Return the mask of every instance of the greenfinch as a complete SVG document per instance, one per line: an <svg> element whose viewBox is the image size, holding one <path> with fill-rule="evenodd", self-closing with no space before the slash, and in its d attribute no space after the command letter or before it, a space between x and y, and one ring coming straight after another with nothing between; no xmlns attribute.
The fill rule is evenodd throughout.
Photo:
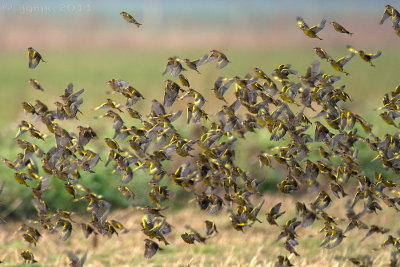
<svg viewBox="0 0 400 267"><path fill-rule="evenodd" d="M351 47L352 46L347 46L348 50L352 53L358 54L360 57L360 58L364 60L365 62L370 63L371 66L376 66L370 61L377 58L383 53L381 51L377 51L374 55L374 53L367 53L362 50L357 50Z"/></svg>
<svg viewBox="0 0 400 267"><path fill-rule="evenodd" d="M326 20L324 18L321 22L321 23L312 27L310 27L307 25L302 17L298 17L296 18L298 27L302 30L305 35L311 38L318 38L319 40L323 40L316 34L319 32L325 27Z"/></svg>
<svg viewBox="0 0 400 267"><path fill-rule="evenodd" d="M29 68L34 69L32 68L36 68L36 67L40 62L41 61L45 62L39 52L34 49L31 47L28 48L29 64Z"/></svg>
<svg viewBox="0 0 400 267"><path fill-rule="evenodd" d="M337 60L335 60L331 58L328 59L328 61L334 69L340 72L346 73L345 74L346 76L350 74L343 69L343 68L345 64L346 64L353 58L355 54L353 53L351 53L351 54L345 57L343 57Z"/></svg>
<svg viewBox="0 0 400 267"><path fill-rule="evenodd" d="M340 33L344 33L350 35L350 37L353 33L350 32L343 27L343 26L336 22L330 22L331 26L332 25L335 30L336 31Z"/></svg>
<svg viewBox="0 0 400 267"><path fill-rule="evenodd" d="M120 15L124 18L123 19L130 23L133 23L134 24L138 27L140 27L142 24L137 21L132 15L126 12L122 11L121 13L120 11Z"/></svg>
<svg viewBox="0 0 400 267"><path fill-rule="evenodd" d="M44 91L43 87L40 84L36 79L29 79L28 82L33 88L41 91Z"/></svg>
<svg viewBox="0 0 400 267"><path fill-rule="evenodd" d="M325 50L319 47L315 47L314 50L317 55L322 59L328 60L330 57Z"/></svg>
<svg viewBox="0 0 400 267"><path fill-rule="evenodd" d="M400 18L400 14L395 8L390 5L386 5L385 8L384 15L383 13L382 17L380 21L380 24L383 24L390 16L393 24L393 25L398 24L399 24Z"/></svg>

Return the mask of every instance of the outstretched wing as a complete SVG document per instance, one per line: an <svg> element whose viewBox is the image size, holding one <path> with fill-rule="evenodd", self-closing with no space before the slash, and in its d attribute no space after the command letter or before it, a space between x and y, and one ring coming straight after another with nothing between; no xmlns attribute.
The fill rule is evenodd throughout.
<svg viewBox="0 0 400 267"><path fill-rule="evenodd" d="M346 57L343 57L338 60L337 63L341 65L342 66L343 66L347 63L353 58L355 54L353 53L352 53Z"/></svg>
<svg viewBox="0 0 400 267"><path fill-rule="evenodd" d="M349 45L348 44L347 48L349 52L357 54L359 53L359 51L355 49Z"/></svg>
<svg viewBox="0 0 400 267"><path fill-rule="evenodd" d="M304 28L309 29L309 26L307 25L302 17L298 17L296 18L297 24L299 27L299 28L304 29Z"/></svg>
<svg viewBox="0 0 400 267"><path fill-rule="evenodd" d="M376 54L370 53L366 55L370 57L370 59L374 59L379 57L382 53L381 51L378 51Z"/></svg>
<svg viewBox="0 0 400 267"><path fill-rule="evenodd" d="M314 26L309 29L315 33L315 34L322 30L325 26L326 22L326 19L323 19L320 24Z"/></svg>
<svg viewBox="0 0 400 267"><path fill-rule="evenodd" d="M29 68L35 68L39 63L41 61L36 58L34 58L30 56L29 59Z"/></svg>
<svg viewBox="0 0 400 267"><path fill-rule="evenodd" d="M390 16L391 18L391 13L390 15L389 10L390 9L386 8L383 15L382 16L381 21L380 19L380 24L383 24L385 20L387 20Z"/></svg>
<svg viewBox="0 0 400 267"><path fill-rule="evenodd" d="M172 64L167 64L164 71L163 70L162 75L164 75L173 71L173 67Z"/></svg>

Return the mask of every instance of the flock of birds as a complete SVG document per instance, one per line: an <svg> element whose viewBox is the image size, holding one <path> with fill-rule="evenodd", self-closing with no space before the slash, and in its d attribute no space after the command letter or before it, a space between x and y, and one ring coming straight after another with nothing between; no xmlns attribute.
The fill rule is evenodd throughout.
<svg viewBox="0 0 400 267"><path fill-rule="evenodd" d="M384 206L399 211L400 195L396 183L380 173L368 178L359 165L357 143L364 143L388 171L398 174L400 170L400 137L398 133L377 137L372 130L372 125L359 115L343 107L342 103L351 100L344 87L336 84L342 77L320 71L320 61L314 61L302 76L288 64L278 66L270 76L258 67L244 77L218 78L211 90L222 105L220 111L211 116L204 108L206 101L202 93L192 88L188 78L183 75L184 71L200 72L201 65L216 62L216 68L223 68L231 62L221 51L214 50L197 60L169 57L163 75L169 74L178 81L168 79L165 83L163 101L152 100L150 113L146 116L134 108L135 104L144 100L143 95L126 81L115 78L107 82L112 91L126 99L124 105L109 99L94 109L107 111L100 117L112 122L114 135L103 139L109 153L105 164L121 177L121 185L116 188L127 200L135 200L135 193L128 185L140 169L150 174L148 198L153 205L139 208L144 212L140 226L144 236L144 257L151 258L162 248L160 242L167 246L172 227L163 212L166 208L164 202L174 197L174 192L160 182L167 177L176 185L191 193L200 209L211 214L219 214L224 208L234 230L242 231L258 222L264 199L254 204L254 196L260 196L258 188L266 179L255 177L235 163L236 143L250 132L267 133L271 141L285 140L286 145L277 145L268 152L259 151L258 159L261 167L271 168L276 167L286 170L286 176L276 186L283 195L307 191L317 197L310 204L296 202L296 216L283 222L277 220L287 212L282 210L282 203L275 203L265 215L268 223L278 229L277 236L289 254L299 255L295 247L299 245L297 229L308 227L318 220L323 222L321 247L331 249L341 244L348 232L355 229L367 230L364 239L374 234L388 235L381 247L393 247L389 266L399 266L400 238L387 234L391 230L378 225L367 225L363 220L364 215L380 212ZM32 116L32 122L21 120L16 137L16 144L21 150L14 160L0 158L13 171L16 182L31 191L38 218L23 223L17 231L27 243L35 245L39 242L43 231L58 235L61 240L69 239L74 228L82 229L84 237L101 234L107 236L128 232L121 222L109 218L110 202L80 183L87 173L93 173L102 156L86 147L99 136L91 126L78 126L74 132L62 127L63 120L78 120L84 89L76 91L70 83L52 108L41 101L21 103L24 111ZM78 223L71 216L72 210L51 210L41 196L51 188L50 179L59 179L74 202L85 201L92 220ZM357 54L372 66L372 61L382 53L371 54L348 46L351 55L335 60L322 48L314 48L316 54L338 71L347 74L342 67ZM400 117L400 85L384 97L381 117L389 125L399 128L396 118ZM181 237L187 244L202 243L218 234L214 221L205 220L203 231L187 226ZM186 103L187 123L200 126L199 137L184 137L174 125L184 112L172 110L177 102ZM346 198L346 228L339 227L342 221L328 210L335 198ZM307 36L320 39L317 34L324 28L326 21L310 28L299 16L296 23ZM399 12L387 4L381 23L390 17L397 33L399 25ZM29 68L35 68L44 59L37 51L29 47ZM72 252L68 252L71 266L84 266L87 254L80 258ZM348 259L358 266L370 266L373 262L369 256ZM168 170L165 162L183 158L187 160L176 169ZM25 262L37 262L31 250L22 250L20 254ZM279 255L275 266L293 266L287 256ZM45 152L38 142L48 140L52 136L56 142ZM122 18L138 26L142 25L126 12L121 12ZM337 22L332 22L334 29L340 33L352 34ZM228 103L224 96L229 89L234 91L235 101ZM312 150L319 150L320 160L313 161L308 157ZM30 78L29 83L37 90L44 91L37 80ZM357 181L358 185L346 192L345 185L350 181ZM27 134L40 141L30 142L20 138ZM310 118L306 113L315 113L316 117ZM41 123L43 127L35 127L35 123ZM337 164L332 163L332 159L338 159Z"/></svg>

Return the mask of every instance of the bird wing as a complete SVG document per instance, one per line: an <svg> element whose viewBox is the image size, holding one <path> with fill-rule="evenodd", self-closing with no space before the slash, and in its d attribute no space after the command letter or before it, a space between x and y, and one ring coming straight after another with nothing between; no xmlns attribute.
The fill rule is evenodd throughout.
<svg viewBox="0 0 400 267"><path fill-rule="evenodd" d="M198 59L196 63L195 62L196 66L197 67L198 67L210 61L208 56L206 53L202 58Z"/></svg>
<svg viewBox="0 0 400 267"><path fill-rule="evenodd" d="M371 53L369 53L366 55L370 57L370 59L374 59L379 57L382 53L383 52L379 51L375 54Z"/></svg>
<svg viewBox="0 0 400 267"><path fill-rule="evenodd" d="M390 11L386 8L384 14L383 13L382 17L380 21L380 24L383 24L385 20L386 20L392 15L388 12Z"/></svg>
<svg viewBox="0 0 400 267"><path fill-rule="evenodd" d="M180 65L174 66L173 67L171 73L171 74L173 77L177 77L181 72L187 70L181 66L183 65L178 64Z"/></svg>
<svg viewBox="0 0 400 267"><path fill-rule="evenodd" d="M359 53L358 50L355 49L349 45L348 44L347 48L349 52L357 54Z"/></svg>
<svg viewBox="0 0 400 267"><path fill-rule="evenodd" d="M299 27L299 28L303 29L304 28L309 29L309 26L307 25L302 17L298 17L296 18L297 24Z"/></svg>
<svg viewBox="0 0 400 267"><path fill-rule="evenodd" d="M217 64L217 68L221 69L225 67L229 62L230 61L225 58L224 58L220 60L219 60Z"/></svg>
<svg viewBox="0 0 400 267"><path fill-rule="evenodd" d="M41 59L37 59L39 58L32 56L34 55L29 55L29 68L34 68L39 64L40 60Z"/></svg>
<svg viewBox="0 0 400 267"><path fill-rule="evenodd" d="M170 64L167 64L165 69L162 74L163 75L168 74L166 73L172 72L173 68L174 67Z"/></svg>
<svg viewBox="0 0 400 267"><path fill-rule="evenodd" d="M320 61L317 60L313 62L312 63L307 70L307 74L311 75L311 77L314 77L319 73Z"/></svg>
<svg viewBox="0 0 400 267"><path fill-rule="evenodd" d="M233 83L235 81L231 79L229 80L224 84L218 88L218 90L223 96L225 93Z"/></svg>
<svg viewBox="0 0 400 267"><path fill-rule="evenodd" d="M337 63L341 65L342 66L343 66L353 58L355 54L353 53L352 53L346 57L343 57L338 60Z"/></svg>
<svg viewBox="0 0 400 267"><path fill-rule="evenodd" d="M314 26L309 29L315 33L318 33L320 31L324 28L326 23L326 19L323 19L320 24Z"/></svg>
<svg viewBox="0 0 400 267"><path fill-rule="evenodd" d="M241 102L238 100L237 100L229 106L235 113L239 108L241 106Z"/></svg>

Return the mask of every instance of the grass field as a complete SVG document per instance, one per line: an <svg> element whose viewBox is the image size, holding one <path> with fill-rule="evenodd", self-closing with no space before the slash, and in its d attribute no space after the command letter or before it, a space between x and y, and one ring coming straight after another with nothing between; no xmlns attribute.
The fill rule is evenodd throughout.
<svg viewBox="0 0 400 267"><path fill-rule="evenodd" d="M87 266L97 267L104 266L274 266L277 255L288 255L291 262L295 266L352 266L349 258L369 255L373 261L375 266L383 266L389 263L390 255L390 246L376 250L386 239L387 235L374 234L365 240L361 241L368 231L355 229L347 233L341 245L331 250L321 249L319 245L323 239L324 234L318 232L323 226L323 222L317 219L312 226L305 228L297 227L299 245L295 247L301 257L290 255L282 246L282 241L276 241L281 228L267 224L264 213L279 201L284 203L282 207L286 214L277 220L279 226L295 216L294 209L294 201L302 201L308 203L311 199L299 196L291 199L284 198L280 195L265 195L266 202L258 217L263 223L257 223L243 232L237 232L232 228L224 210L220 215L213 216L203 212L199 212L198 207L192 202L187 208L176 211L167 211L168 221L175 226L171 234L166 239L172 244L168 246L160 245L164 249L158 252L152 259L143 258L145 236L140 230L141 212L132 207L124 210L113 213L108 217L120 221L130 232L109 238L101 236L91 237L85 239L80 229L74 229L71 238L65 242L58 240L58 233L49 234L42 230L43 236L36 247L27 245L19 233L10 234L17 230L18 224L12 222L1 225L0 237L3 245L1 259L5 259L3 266L24 266L18 252L22 249L31 249L39 263L32 266L65 266L68 261L66 254L67 250L74 250L79 255L83 255L88 250ZM189 245L184 243L180 236L185 230L185 225L189 225L201 233L204 231L204 223L206 219L215 221L219 233L202 244ZM367 215L364 220L369 225L374 224L389 227L396 223L396 214L385 209L379 214ZM339 218L345 218L345 211L342 207L343 201L336 200L333 206L326 211ZM337 218L338 227L345 229L348 223ZM79 216L73 215L75 221L80 222ZM394 226L392 230L400 230ZM387 234L396 234L391 231Z"/></svg>

